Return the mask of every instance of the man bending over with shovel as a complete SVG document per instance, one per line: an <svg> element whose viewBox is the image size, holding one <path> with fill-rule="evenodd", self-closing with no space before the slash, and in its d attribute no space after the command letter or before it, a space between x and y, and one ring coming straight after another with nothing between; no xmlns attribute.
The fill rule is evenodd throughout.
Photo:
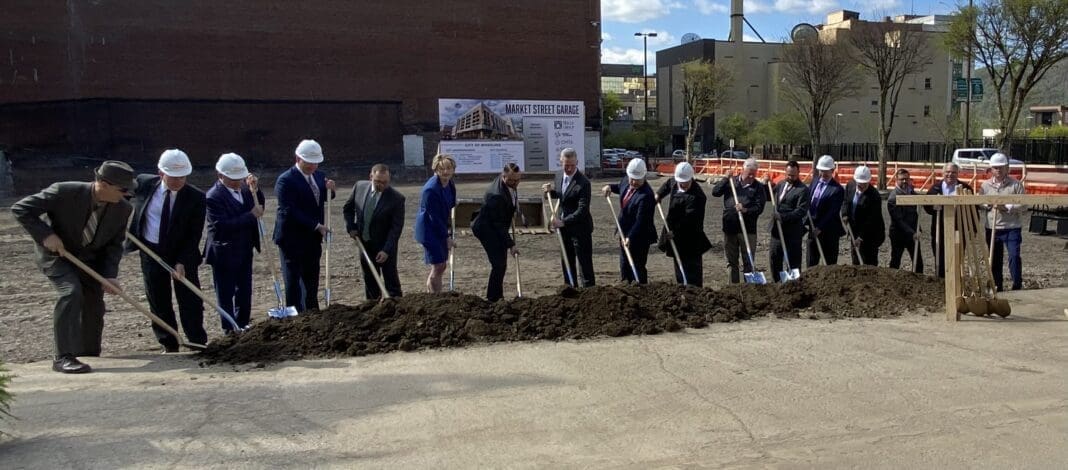
<svg viewBox="0 0 1068 470"><path fill-rule="evenodd" d="M54 310L54 333L55 355L53 370L64 373L89 373L90 366L79 361L78 356L100 356L105 305L102 292L117 293L121 291L117 276L127 224L132 208L124 198L135 185L133 169L124 162L106 161L96 170L94 183L60 182L15 203L11 210L16 219L35 241L36 262L57 290L59 298ZM61 256L65 252L88 265L105 278L107 284L102 284ZM49 222L42 221L41 215L47 215Z"/></svg>

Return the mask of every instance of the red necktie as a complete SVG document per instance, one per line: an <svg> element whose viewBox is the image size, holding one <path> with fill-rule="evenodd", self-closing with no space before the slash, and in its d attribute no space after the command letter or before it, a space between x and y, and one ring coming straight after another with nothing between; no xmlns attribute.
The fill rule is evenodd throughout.
<svg viewBox="0 0 1068 470"><path fill-rule="evenodd" d="M622 202L621 207L626 207L626 206L631 198L635 191L631 188L628 187L627 190L626 194L623 199Z"/></svg>

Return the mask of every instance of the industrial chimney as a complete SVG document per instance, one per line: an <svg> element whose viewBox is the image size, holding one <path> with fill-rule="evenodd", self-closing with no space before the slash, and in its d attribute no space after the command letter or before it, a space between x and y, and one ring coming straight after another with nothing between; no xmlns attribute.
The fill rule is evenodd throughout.
<svg viewBox="0 0 1068 470"><path fill-rule="evenodd" d="M731 0L731 26L729 38L728 40L737 43L742 43L743 29L743 0Z"/></svg>

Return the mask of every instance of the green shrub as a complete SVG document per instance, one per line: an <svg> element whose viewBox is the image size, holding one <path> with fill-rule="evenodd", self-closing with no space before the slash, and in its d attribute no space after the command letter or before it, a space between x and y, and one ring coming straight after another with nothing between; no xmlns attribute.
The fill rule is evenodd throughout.
<svg viewBox="0 0 1068 470"><path fill-rule="evenodd" d="M1061 138L1068 137L1068 126L1059 125L1061 126L1040 126L1032 128L1029 135L1030 138Z"/></svg>

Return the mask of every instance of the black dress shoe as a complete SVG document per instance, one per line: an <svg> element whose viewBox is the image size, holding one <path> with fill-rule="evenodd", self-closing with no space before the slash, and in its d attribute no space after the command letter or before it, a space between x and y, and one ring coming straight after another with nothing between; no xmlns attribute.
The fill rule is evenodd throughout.
<svg viewBox="0 0 1068 470"><path fill-rule="evenodd" d="M91 372L91 367L88 365L81 362L72 356L62 356L54 360L53 365L53 370L57 372L72 374L88 373Z"/></svg>
<svg viewBox="0 0 1068 470"><path fill-rule="evenodd" d="M165 354L174 353L178 353L179 351L179 347L177 346L172 346L164 345L163 348L162 353Z"/></svg>

